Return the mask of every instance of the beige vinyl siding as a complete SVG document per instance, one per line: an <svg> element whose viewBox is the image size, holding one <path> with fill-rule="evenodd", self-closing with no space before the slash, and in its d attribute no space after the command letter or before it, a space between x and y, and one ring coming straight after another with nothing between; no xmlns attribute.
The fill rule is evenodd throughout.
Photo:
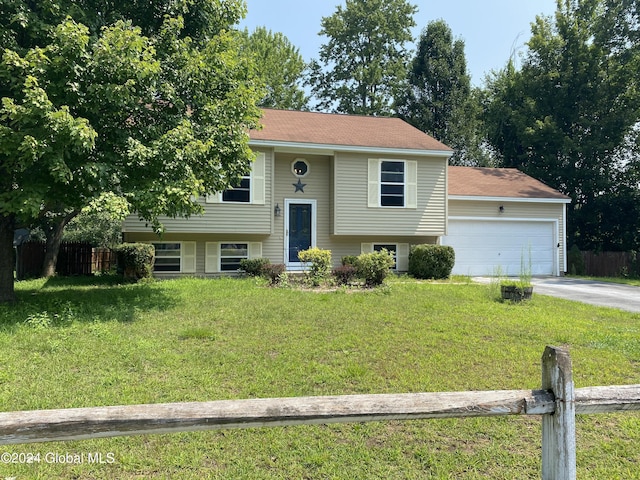
<svg viewBox="0 0 640 480"><path fill-rule="evenodd" d="M562 243L566 237L566 235L563 215L565 203L553 202L518 201L480 200L458 200L450 198L448 202L448 209L450 218L461 217L470 217L492 219L543 219L554 220L558 222L558 237ZM567 248L559 248L559 260L560 270L562 271L565 259L564 255ZM503 213L500 212L500 206L504 206Z"/></svg>
<svg viewBox="0 0 640 480"><path fill-rule="evenodd" d="M334 236L331 240L332 262L334 267L340 265L342 257L350 255L358 255L367 251L373 251L373 244L397 244L401 255L405 253L408 259L408 253L405 249L418 244L437 244L437 237L417 237L413 236L407 237L389 237L385 236L375 237L358 237ZM405 264L400 264L400 271L406 271ZM363 245L370 245L370 248L363 248Z"/></svg>
<svg viewBox="0 0 640 480"><path fill-rule="evenodd" d="M316 244L319 248L330 249L331 242L329 236L330 232L331 170L331 157L319 155L277 153L274 165L273 200L273 205L279 204L283 214L279 217L274 217L272 210L273 226L272 234L263 244L263 256L271 259L272 263L284 263L285 221L285 199L294 200L316 200ZM293 160L304 157L309 166L308 174L300 180L305 185L304 192L295 192L294 184L299 180L292 172L291 167Z"/></svg>
<svg viewBox="0 0 640 480"><path fill-rule="evenodd" d="M258 161L258 165L265 168L260 168L251 176L254 182L262 182L261 177L264 177L264 186L252 186L252 193L253 203L227 203L219 202L209 203L203 198L198 200L205 210L204 215L194 215L187 219L183 218L175 218L161 217L160 220L165 227L165 232L169 233L180 232L197 234L220 233L249 234L270 234L272 229L273 207L271 202L272 186L272 163L273 155L271 151L257 152L264 157L264 162ZM137 215L133 214L126 218L123 225L123 232L149 232L151 227L138 220Z"/></svg>
<svg viewBox="0 0 640 480"><path fill-rule="evenodd" d="M401 158L385 158L385 160L407 160L408 175L407 196L407 204L416 203L416 208L406 207L378 207L378 177L369 167L379 160L370 156L340 152L336 152L333 171L334 183L334 197L333 234L338 235L386 235L435 236L444 234L446 223L446 158L436 158L409 156ZM413 161L417 168L415 178L417 198L414 199L410 192L413 182Z"/></svg>
<svg viewBox="0 0 640 480"><path fill-rule="evenodd" d="M249 235L227 234L214 235L210 234L166 233L160 238L154 234L149 232L140 233L136 232L127 232L124 239L127 242L182 242L182 259L183 263L182 274L187 274L199 276L214 273L220 268L218 262L212 267L217 260L212 257L217 255L217 251L212 250L210 244L228 243L248 243L250 258L258 257L266 237L261 235ZM179 275L174 272L154 273L158 277ZM189 247L185 251L185 245ZM186 265L188 270L184 270Z"/></svg>

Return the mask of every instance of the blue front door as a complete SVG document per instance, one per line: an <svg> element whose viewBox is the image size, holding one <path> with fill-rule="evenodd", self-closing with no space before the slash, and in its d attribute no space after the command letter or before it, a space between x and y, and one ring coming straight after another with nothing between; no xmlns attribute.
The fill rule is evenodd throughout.
<svg viewBox="0 0 640 480"><path fill-rule="evenodd" d="M306 250L312 247L312 204L306 203L290 203L288 207L289 208L288 215L288 262L300 262L297 254L301 251Z"/></svg>

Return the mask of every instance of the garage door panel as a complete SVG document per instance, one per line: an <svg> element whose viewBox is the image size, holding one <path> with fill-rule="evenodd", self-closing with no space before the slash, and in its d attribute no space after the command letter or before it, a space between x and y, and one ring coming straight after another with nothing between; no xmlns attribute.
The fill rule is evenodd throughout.
<svg viewBox="0 0 640 480"><path fill-rule="evenodd" d="M528 268L530 256L532 273L536 275L551 275L555 273L554 263L555 248L554 224L549 222L505 221L449 220L449 235L442 238L442 243L453 247L456 254L456 260L453 271L454 274L469 275L495 275L499 273L516 277L520 272L523 261Z"/></svg>

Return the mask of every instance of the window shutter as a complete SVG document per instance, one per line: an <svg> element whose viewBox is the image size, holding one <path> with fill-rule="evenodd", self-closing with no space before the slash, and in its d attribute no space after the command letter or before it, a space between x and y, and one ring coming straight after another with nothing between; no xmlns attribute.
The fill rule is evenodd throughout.
<svg viewBox="0 0 640 480"><path fill-rule="evenodd" d="M253 163L251 181L251 189L252 203L263 205L265 204L265 170L266 168L265 153L258 153L256 158Z"/></svg>
<svg viewBox="0 0 640 480"><path fill-rule="evenodd" d="M406 174L406 208L417 208L417 161L407 161L406 164L407 171Z"/></svg>
<svg viewBox="0 0 640 480"><path fill-rule="evenodd" d="M248 244L248 254L249 258L258 258L262 257L262 243L260 242L252 242Z"/></svg>
<svg viewBox="0 0 640 480"><path fill-rule="evenodd" d="M206 195L205 198L205 203L220 203L221 201L221 193L216 193L214 194Z"/></svg>
<svg viewBox="0 0 640 480"><path fill-rule="evenodd" d="M378 159L368 159L368 207L372 208L379 207L380 203L380 163Z"/></svg>
<svg viewBox="0 0 640 480"><path fill-rule="evenodd" d="M182 273L196 273L196 242L182 242L181 246L182 252L181 258L182 264Z"/></svg>
<svg viewBox="0 0 640 480"><path fill-rule="evenodd" d="M361 253L371 253L374 251L373 247L373 243L361 243Z"/></svg>
<svg viewBox="0 0 640 480"><path fill-rule="evenodd" d="M408 271L408 262L409 252L410 248L408 243L397 244L396 257L396 270L402 272Z"/></svg>
<svg viewBox="0 0 640 480"><path fill-rule="evenodd" d="M219 243L215 242L206 242L205 263L205 273L214 273L219 272Z"/></svg>

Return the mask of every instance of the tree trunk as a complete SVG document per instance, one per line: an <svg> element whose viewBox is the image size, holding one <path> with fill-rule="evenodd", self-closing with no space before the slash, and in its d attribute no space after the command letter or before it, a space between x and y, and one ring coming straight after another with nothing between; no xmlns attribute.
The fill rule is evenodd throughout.
<svg viewBox="0 0 640 480"><path fill-rule="evenodd" d="M12 214L8 216L0 216L0 304L12 304L16 302L14 287L14 268L15 264L14 255L13 241L15 226L15 218Z"/></svg>
<svg viewBox="0 0 640 480"><path fill-rule="evenodd" d="M65 226L80 212L77 211L73 211L55 223L49 228L45 229L46 241L44 261L43 260L42 276L46 278L54 276L56 272L56 267L59 251L63 236Z"/></svg>

